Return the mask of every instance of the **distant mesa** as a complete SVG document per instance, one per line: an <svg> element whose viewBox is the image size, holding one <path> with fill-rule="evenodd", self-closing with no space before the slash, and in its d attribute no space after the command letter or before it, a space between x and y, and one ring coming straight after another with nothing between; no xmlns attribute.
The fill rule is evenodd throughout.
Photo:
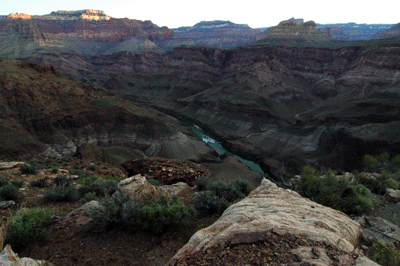
<svg viewBox="0 0 400 266"><path fill-rule="evenodd" d="M29 20L33 19L42 20L79 20L102 21L109 21L112 17L105 14L105 12L100 10L79 10L77 11L55 11L50 14L40 16L36 15L32 16L28 14L16 13L11 13L7 18L7 20Z"/></svg>
<svg viewBox="0 0 400 266"><path fill-rule="evenodd" d="M280 26L302 26L304 24L304 20L303 19L299 19L291 18L292 19L282 21L277 25Z"/></svg>
<svg viewBox="0 0 400 266"><path fill-rule="evenodd" d="M60 19L71 20L75 20L79 19L84 20L92 20L99 21L110 20L111 18L110 16L106 15L104 11L98 10L80 10L76 11L57 11L53 12L48 16L53 17Z"/></svg>
<svg viewBox="0 0 400 266"><path fill-rule="evenodd" d="M202 21L198 23L191 27L180 27L173 30L179 34L183 37L192 39L196 45L209 46L225 48L236 47L236 46L245 45L251 42L254 35L260 33L260 30L250 28L247 24L237 24L230 21L216 20L214 21Z"/></svg>
<svg viewBox="0 0 400 266"><path fill-rule="evenodd" d="M7 20L29 20L31 19L31 15L27 14L17 13L11 13L7 18Z"/></svg>
<svg viewBox="0 0 400 266"><path fill-rule="evenodd" d="M291 18L291 19L280 22L277 26L269 28L263 32L254 36L253 41L259 41L267 38L272 39L299 39L320 40L325 39L322 33L317 29L317 25L314 21L310 21L304 22L304 19L299 19Z"/></svg>

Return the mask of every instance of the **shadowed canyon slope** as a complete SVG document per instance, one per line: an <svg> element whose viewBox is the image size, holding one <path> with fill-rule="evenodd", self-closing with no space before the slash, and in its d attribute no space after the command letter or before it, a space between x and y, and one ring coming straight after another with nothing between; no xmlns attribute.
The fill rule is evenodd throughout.
<svg viewBox="0 0 400 266"><path fill-rule="evenodd" d="M150 53L140 55L123 52L105 56L80 56L68 54L57 56L44 54L28 60L52 66L69 76L105 88L118 91L137 104L152 107L200 125L232 151L259 162L266 171L276 177L287 177L294 173L304 162L328 167L348 169L360 166L359 158L365 153L377 153L381 151L399 152L399 125L400 45L397 39L390 42L368 43L335 49L331 48L274 46L270 47L265 45L242 47L229 50L199 47L178 47L169 55Z"/></svg>
<svg viewBox="0 0 400 266"><path fill-rule="evenodd" d="M120 97L118 93L97 88L77 81L73 81L59 76L53 67L44 66L7 59L0 59L0 131L2 135L0 141L0 149L1 159L18 158L28 158L39 153L62 156L75 152L76 147L84 143L92 143L107 146L119 146L128 147L140 153L150 156L160 156L168 158L189 159L194 161L211 160L215 159L214 152L175 119L159 112L146 110L136 106Z"/></svg>

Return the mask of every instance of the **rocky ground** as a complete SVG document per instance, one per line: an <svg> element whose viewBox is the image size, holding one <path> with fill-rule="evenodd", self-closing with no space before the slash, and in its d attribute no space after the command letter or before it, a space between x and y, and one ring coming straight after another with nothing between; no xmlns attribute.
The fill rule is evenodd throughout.
<svg viewBox="0 0 400 266"><path fill-rule="evenodd" d="M0 175L11 181L23 181L17 203L11 208L11 212L24 207L42 207L52 209L55 213L46 238L31 244L17 256L45 260L56 265L167 265L243 265L325 265L329 262L333 265L375 265L361 263L367 258L362 255L368 253L368 236L361 235L361 226L342 214L301 197L296 193L281 189L268 181L254 191L249 197L227 210L222 217L209 216L193 218L186 228L175 228L162 235L155 235L132 228L128 230L120 228L109 230L95 230L87 224L83 225L71 221L71 212L82 205L76 201L55 203L42 201L44 189L30 186L28 182L47 176L54 178L57 174L70 172L78 165L82 170L102 175L114 176L122 179L128 177L124 171L110 164L100 163L95 164L91 161L71 157L55 172L53 168L46 168L33 175L22 175L17 167L0 170ZM400 219L395 214L399 207L400 203L386 203L370 211L369 215L379 215L400 226ZM180 162L154 159L145 162L146 170L156 169L161 162L165 168L180 171L193 169L196 165ZM0 214L4 223L10 218L10 210L3 210ZM388 232L393 231L393 224L385 224ZM368 218L370 225L379 221ZM335 244L339 238L344 243ZM194 194L186 194L188 200Z"/></svg>
<svg viewBox="0 0 400 266"><path fill-rule="evenodd" d="M55 214L52 224L48 229L48 234L45 239L32 244L18 254L19 258L26 257L45 260L57 265L164 265L189 239L199 229L212 223L217 217L207 217L193 219L188 227L170 231L160 236L136 230L128 231L116 228L110 231L105 230L93 231L73 223L65 223L66 215L81 205L78 201L56 203L42 201L43 188L31 187L28 183L33 180L37 180L46 176L53 178L57 175L51 168L40 170L36 175L21 175L17 166L13 168L0 170L0 175L11 181L19 181L23 180L23 184L19 191L20 196L16 204L9 210L0 211L0 216L4 222L9 220L12 212L21 208L41 207L53 210ZM128 176L121 169L109 164L101 163L96 164L96 171L89 170L93 162L70 157L70 161L58 169L58 173L67 173L79 164L81 169L100 175L115 176L122 179ZM170 169L176 166L176 162L164 160L163 165Z"/></svg>

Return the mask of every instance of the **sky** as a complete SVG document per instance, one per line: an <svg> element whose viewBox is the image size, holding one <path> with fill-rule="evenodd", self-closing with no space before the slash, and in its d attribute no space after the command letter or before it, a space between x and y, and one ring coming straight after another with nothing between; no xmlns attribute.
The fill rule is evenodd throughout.
<svg viewBox="0 0 400 266"><path fill-rule="evenodd" d="M187 0L153 0L149 1L143 0L117 0L113 1L97 0L65 0L61 1L55 0L0 0L0 15L7 15L11 13L23 13L33 15L44 15L59 10L77 10L88 9L103 10L108 15L115 18L126 18L142 20L150 20L159 26L166 26L170 28L176 28L182 26L192 26L200 21L225 20L240 24L247 24L253 28L276 26L280 21L292 18L302 18L306 21L312 20L320 24L353 22L357 23L378 24L395 24L400 22L400 12L399 14L400 1L394 0L367 1L351 0L340 0L332 1L312 0L289 0L283 1L279 0L271 1L253 0L231 1L205 0L192 2Z"/></svg>

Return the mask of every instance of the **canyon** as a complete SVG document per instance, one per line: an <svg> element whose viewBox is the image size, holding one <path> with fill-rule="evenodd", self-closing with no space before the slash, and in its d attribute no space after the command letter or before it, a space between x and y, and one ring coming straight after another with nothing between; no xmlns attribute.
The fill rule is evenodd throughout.
<svg viewBox="0 0 400 266"><path fill-rule="evenodd" d="M375 154L386 151L393 153L399 153L399 76L400 46L398 37L360 42L344 42L326 38L314 22L292 19L283 22L269 30L266 38L247 45L227 49L212 47L182 45L166 51L160 51L161 43L187 40L165 27L161 28L149 22L109 18L103 13L93 13L106 19L85 20L76 15L83 12L54 13L52 18L63 17L53 22L47 17L31 18L29 24L21 18L1 22L0 30L13 31L0 37L3 57L17 58L36 64L52 66L52 71L68 78L86 83L95 88L105 89L105 93L117 92L127 100L142 108L155 110L199 126L233 153L257 162L269 176L277 180L288 181L305 164L349 171L360 168L363 155L368 153ZM132 38L141 39L141 43L152 43L145 49L132 46ZM219 28L214 25L231 25L220 22L211 24L203 23L197 27ZM99 137L86 136L92 143L105 144ZM5 47L11 39L17 44ZM59 46L61 39L64 46Z"/></svg>
<svg viewBox="0 0 400 266"><path fill-rule="evenodd" d="M214 265L217 260L222 266L237 263L308 265L377 265L364 256L372 245L361 224L345 214L305 198L293 190L304 166L310 165L325 175L321 179L344 181L353 184L340 192L340 196L356 197L356 188L361 187L362 175L347 173L364 170L364 155L400 154L400 38L397 25L382 26L380 33L369 33L354 41L343 25L324 27L312 21L292 18L267 29L252 29L247 25L223 21L201 22L191 27L172 29L157 26L150 21L114 18L99 10L57 11L41 16L16 13L0 17L0 161L22 160L26 162L2 163L2 189L10 182L20 182L21 197L15 206L48 206L71 214L51 218L52 237L27 248L19 255L55 261L63 265L137 264L148 265ZM41 196L57 186L55 182L36 188L30 182L57 178L59 173L78 182L84 179L88 182L115 181L121 193L126 193L136 202L149 195L179 196L188 206L194 206L201 196L212 191L201 191L199 181L217 182L216 189L237 181L249 190L224 211L221 217L195 215L187 229L176 228L159 237L134 227L132 232L119 228L109 231L87 231L70 220L82 218L81 201L44 203ZM387 214L398 204L385 201L382 191L378 197L383 201L378 210L370 207L368 215L381 212L398 224L398 216ZM100 206L107 200L113 200L116 193L94 199L88 204ZM240 161L237 155L256 163L262 168L255 172ZM41 167L36 174L24 174L17 166L33 167L27 163ZM7 244L0 259L18 258ZM11 219L9 209L0 212L2 222ZM385 174L368 173L371 184ZM216 150L204 142L214 142L223 146ZM0 223L0 241L8 229ZM221 200L209 193L211 203ZM368 219L363 216L357 219L368 224Z"/></svg>

